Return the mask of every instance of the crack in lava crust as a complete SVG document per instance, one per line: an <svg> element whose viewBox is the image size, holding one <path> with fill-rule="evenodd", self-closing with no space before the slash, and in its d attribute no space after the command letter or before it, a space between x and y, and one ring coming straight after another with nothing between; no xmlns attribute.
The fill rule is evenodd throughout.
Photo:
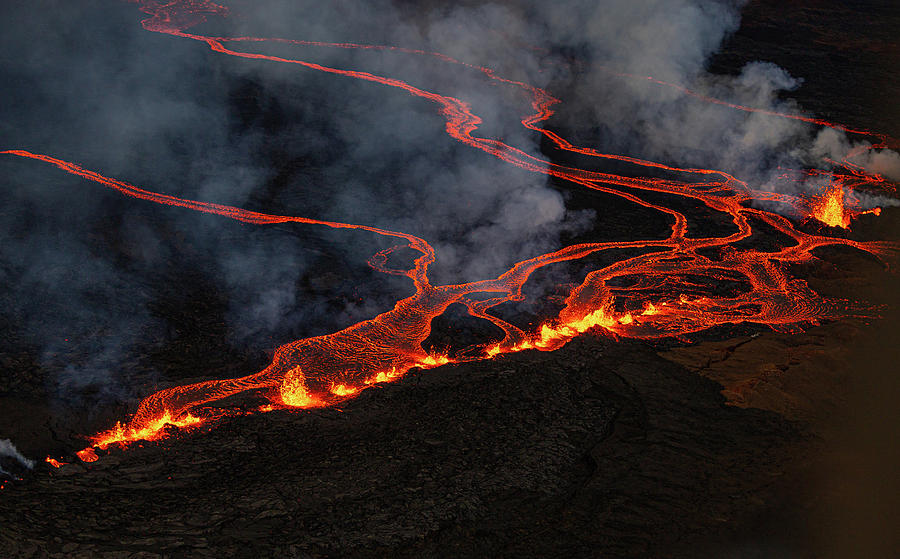
<svg viewBox="0 0 900 559"><path fill-rule="evenodd" d="M203 0L161 4L139 1L140 9L151 16L142 22L146 30L204 42L213 51L232 56L301 66L317 71L378 83L435 102L446 119L446 132L452 138L516 166L619 197L658 212L673 223L666 239L576 244L520 262L498 277L459 285L433 286L428 279L428 266L436 260L434 250L425 240L409 234L361 225L275 215L152 192L50 156L16 149L0 152L51 164L65 171L139 199L214 214L253 224L296 223L362 230L403 241L373 256L368 263L378 271L406 276L414 282L415 295L397 302L392 310L332 334L300 340L279 347L270 366L260 372L236 379L212 380L162 390L145 398L129 422L92 437L94 448L164 437L167 425L186 426L208 423L214 416L199 418L190 414L196 407L244 392L258 390L273 403L260 409L328 406L352 397L371 384L398 379L413 367L430 368L451 362L449 355L429 355L421 346L430 333L431 321L454 303L463 304L471 315L491 322L505 332L502 341L464 349L451 360L474 360L527 349L553 350L593 327L622 337L649 338L679 336L730 323L752 322L787 331L806 323L855 314L870 315L872 311L848 301L822 299L801 280L788 277L783 265L811 261L814 248L842 244L883 257L898 246L885 242L863 242L802 232L786 217L747 206L751 200L768 200L784 204L810 215L810 202L793 196L756 190L726 172L710 169L685 169L576 146L539 126L553 114L551 107L559 101L542 89L497 76L492 69L460 62L441 54L402 48L245 37L225 38L189 34L184 30L203 21L207 14L226 15L228 9ZM227 42L259 43L267 41L350 49L394 50L429 57L476 72L505 86L519 88L530 96L534 113L520 120L523 126L547 137L558 149L597 158L614 159L640 166L693 175L691 181L617 175L553 164L496 139L474 136L481 121L463 100L434 93L396 79L358 71L336 69L309 62L227 49ZM610 249L638 249L646 252L591 272L579 286L571 290L559 315L529 333L489 313L499 303L522 300L522 287L534 271L550 264L579 259ZM683 197L727 215L738 231L725 237L687 238L687 219L681 212L641 198L646 191ZM760 220L791 239L793 243L773 253L734 246L753 233L750 218ZM409 247L419 253L411 270L386 269L387 256L399 247ZM731 295L706 294L699 279L741 283L747 288ZM881 185L885 179L851 168L856 184ZM613 279L634 278L629 288L616 287ZM97 459L90 447L78 455L84 460ZM713 260L699 250L717 249L719 256ZM469 298L474 293L495 293L488 299ZM810 118L812 123L858 132Z"/></svg>

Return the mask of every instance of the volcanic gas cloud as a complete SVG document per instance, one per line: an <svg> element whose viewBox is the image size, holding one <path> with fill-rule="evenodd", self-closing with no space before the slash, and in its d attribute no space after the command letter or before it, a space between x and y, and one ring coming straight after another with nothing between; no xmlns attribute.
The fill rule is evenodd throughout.
<svg viewBox="0 0 900 559"><path fill-rule="evenodd" d="M725 324L755 323L786 331L815 321L868 312L853 302L822 298L788 272L788 266L813 260L813 250L830 245L851 247L881 257L894 247L888 243L856 241L834 235L862 211L846 202L848 190L883 187L884 178L864 173L848 156L841 175L829 171L834 185L814 199L765 191L721 170L686 168L581 147L542 127L559 101L543 89L504 77L490 68L470 64L439 53L383 46L252 37L212 37L187 32L210 16L228 16L228 9L205 0L187 0L165 3L139 2L145 30L195 41L224 56L240 57L262 64L290 65L347 79L363 80L429 101L446 121L446 133L457 141L524 170L549 175L576 188L591 189L618 197L654 212L671 225L668 238L574 244L518 262L499 276L463 284L432 285L428 267L440 257L426 240L410 234L367 226L250 211L209 201L190 200L148 190L48 155L10 148L4 154L41 161L131 197L258 225L290 223L358 230L393 239L397 245L372 256L368 264L381 272L408 277L416 293L397 302L391 310L332 334L294 341L278 348L270 365L261 371L238 379L216 379L162 390L145 398L129 420L92 437L93 446L78 454L85 462L98 459L93 448L159 438L165 425L188 426L212 421L214 414L198 407L245 391L257 391L272 402L263 409L328 406L351 398L371 385L397 379L413 368L434 368L452 361L484 359L527 349L551 351L588 330L644 339L681 336ZM512 88L529 97L533 112L520 118L523 128L544 136L555 149L589 160L617 160L638 170L626 176L553 163L497 138L479 136L480 118L465 101L387 75L330 67L300 59L248 52L236 48L277 42L300 51L305 47L401 51L446 66L447 71L472 72L501 88ZM632 256L596 269L568 293L563 310L530 332L496 317L491 310L503 303L522 300L524 285L536 269L623 248ZM431 321L454 304L463 305L472 316L491 322L503 331L503 338L447 355L427 353L421 344L431 333ZM675 199L727 217L736 231L723 237L691 237L686 214L658 201ZM763 223L792 241L774 252L763 252L740 242L752 236L754 223ZM412 249L418 255L410 269L389 269L389 255L400 248ZM819 120L784 114L770 114L776 118L798 119L850 133L868 134ZM704 101L752 112L757 110L700 96ZM658 86L680 89L680 94L699 95L678 85L656 80ZM888 138L879 138L872 151L888 146ZM811 218L822 222L817 226L799 227ZM732 289L712 290L711 285L732 285ZM780 214L763 208L785 208Z"/></svg>

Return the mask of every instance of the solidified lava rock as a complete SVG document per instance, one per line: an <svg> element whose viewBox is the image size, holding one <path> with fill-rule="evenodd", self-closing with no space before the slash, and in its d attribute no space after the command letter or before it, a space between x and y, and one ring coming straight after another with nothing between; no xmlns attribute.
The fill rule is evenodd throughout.
<svg viewBox="0 0 900 559"><path fill-rule="evenodd" d="M757 369L739 369L760 354L779 371L777 391L755 391L743 403L806 412L805 406L783 404L810 384L823 385L815 360L767 335L739 347L732 339L678 351L688 369L660 357L645 344L587 336L554 353L524 352L481 363L453 365L408 376L399 383L372 388L339 410L286 411L225 420L210 431L181 433L166 441L114 451L92 464L73 463L56 470L42 463L0 492L0 557L622 557L720 557L722 553L702 553L696 543L719 531L761 541L767 535L747 517L770 514L781 502L771 496L785 485L791 461L805 460L809 433L776 413L727 405L721 386L701 374L733 384L759 378ZM897 135L897 113L870 110L874 106L889 107L897 51L892 17L874 17L844 2L800 2L788 6L768 0L748 2L741 28L710 64L713 71L733 74L746 62L771 59L807 81L793 96L812 114ZM266 365L266 355L238 355L225 344L224 301L195 281L182 261L152 309L178 327L147 358L174 383L193 375L237 376ZM17 433L13 440L31 458L78 448L74 435L92 432L81 413L55 417L48 410L48 374L38 359L39 349L17 340L16 323L3 316L0 325L5 345L0 361L0 427ZM632 213L613 214L610 233L630 237L638 225L649 228L647 238L667 233L666 223L635 223ZM858 419L849 423L855 439L892 440ZM896 347L896 330L875 336L874 352ZM894 378L893 353L887 352L884 376ZM885 401L896 411L890 392L875 384ZM117 302L130 313L141 300ZM182 285L206 293L196 299ZM873 424L891 424L872 412ZM863 508L846 507L846 519ZM122 409L107 419L124 418ZM755 556L779 556L776 550Z"/></svg>
<svg viewBox="0 0 900 559"><path fill-rule="evenodd" d="M726 406L720 386L657 356L644 345L588 336L554 353L524 352L485 362L455 365L411 374L398 383L371 388L339 410L285 411L227 420L207 432L185 433L164 441L112 452L95 463L38 470L25 481L4 490L0 510L0 552L3 556L114 557L262 557L581 556L667 556L667 545L746 512L747 504L735 498L759 490L783 464L782 447L798 439L794 425L769 412Z"/></svg>

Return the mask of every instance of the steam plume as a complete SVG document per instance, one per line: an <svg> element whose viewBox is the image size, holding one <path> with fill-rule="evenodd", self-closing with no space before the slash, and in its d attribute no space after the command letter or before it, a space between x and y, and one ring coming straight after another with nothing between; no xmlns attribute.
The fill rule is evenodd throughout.
<svg viewBox="0 0 900 559"><path fill-rule="evenodd" d="M9 439L0 439L0 475L4 475L10 477L17 477L11 472L6 470L3 466L9 467L14 469L19 468L25 468L29 470L33 469L34 462L21 454Z"/></svg>

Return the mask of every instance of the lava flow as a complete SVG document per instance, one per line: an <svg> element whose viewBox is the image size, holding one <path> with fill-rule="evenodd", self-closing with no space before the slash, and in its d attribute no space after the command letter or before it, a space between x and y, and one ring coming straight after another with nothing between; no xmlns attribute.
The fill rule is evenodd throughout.
<svg viewBox="0 0 900 559"><path fill-rule="evenodd" d="M45 163L134 198L226 217L251 224L295 223L361 230L400 241L399 245L375 254L368 263L376 270L408 277L416 293L397 302L391 310L332 334L294 341L278 348L270 365L260 372L236 379L217 379L164 389L145 398L129 421L92 437L92 446L77 453L84 462L98 459L95 449L164 437L167 426L188 427L209 423L214 417L198 408L242 392L254 391L272 402L260 411L284 407L307 408L333 405L351 398L373 384L395 380L414 367L429 369L455 361L492 358L501 354L530 349L551 351L590 329L618 336L649 339L683 335L725 324L755 323L786 331L825 319L868 313L850 301L824 299L788 273L788 265L812 261L814 249L830 245L848 246L880 256L898 247L890 243L857 241L804 232L786 217L750 205L756 199L809 208L809 202L796 197L757 190L725 172L711 169L684 169L646 160L601 153L591 148L579 147L539 126L553 114L551 107L559 101L542 89L501 77L489 68L462 63L439 53L344 43L335 44L248 37L227 38L198 35L185 32L211 14L227 15L227 9L204 0L172 1L166 4L139 1L141 10L151 16L142 22L146 30L198 41L225 55L298 66L344 78L359 79L391 87L434 103L446 121L446 134L460 142L520 168L619 197L656 212L672 224L667 238L575 244L519 262L497 277L456 285L432 285L427 273L437 254L426 240L406 233L362 225L264 213L153 192L64 160L19 149L0 152ZM530 97L534 112L520 120L523 126L548 138L558 149L596 158L617 159L644 168L688 175L688 180L619 175L555 164L494 138L476 136L481 121L466 102L392 77L329 67L307 61L233 50L225 46L230 42L250 44L268 41L324 47L390 50L437 58L438 63L461 66L462 71L475 71L502 86L518 88ZM523 300L523 287L533 272L550 264L581 259L596 253L624 249L635 255L590 272L581 284L570 291L560 314L528 332L490 313L501 303ZM470 315L490 322L505 332L502 339L447 355L430 354L421 347L431 330L431 321L453 304L465 305ZM688 237L687 216L654 200L652 192L674 196L723 215L734 225L734 233L720 237ZM753 235L752 221L764 223L792 240L777 251L764 252L737 243ZM826 223L846 227L850 218L843 205L843 192L838 185L824 207L807 212ZM387 269L387 255L403 246L419 253L410 270ZM713 290L711 284L733 288Z"/></svg>
<svg viewBox="0 0 900 559"><path fill-rule="evenodd" d="M827 225L834 227L849 228L850 222L850 216L845 207L844 192L840 185L835 185L826 189L822 196L814 202L811 214L814 218Z"/></svg>
<svg viewBox="0 0 900 559"><path fill-rule="evenodd" d="M853 200L845 193L845 189L840 182L836 182L824 188L820 194L812 199L810 206L810 216L822 223L831 227L838 227L849 230L852 219L864 214L880 215L882 209L877 207L867 210L859 210Z"/></svg>

